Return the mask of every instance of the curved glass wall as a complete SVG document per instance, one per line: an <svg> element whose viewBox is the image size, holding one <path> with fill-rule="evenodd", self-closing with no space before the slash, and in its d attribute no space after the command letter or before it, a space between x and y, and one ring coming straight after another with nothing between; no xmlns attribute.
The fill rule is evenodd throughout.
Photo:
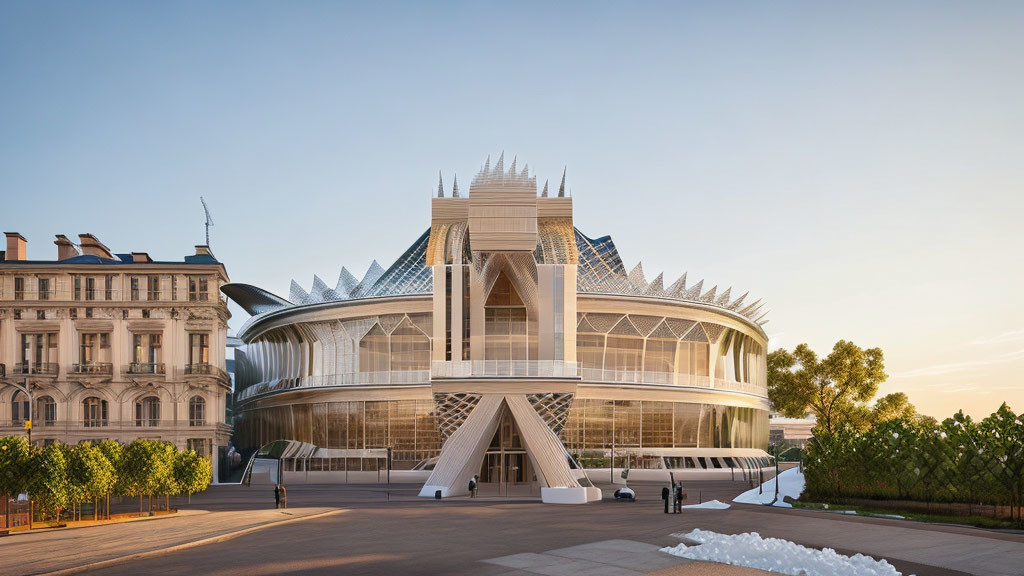
<svg viewBox="0 0 1024 576"><path fill-rule="evenodd" d="M441 440L432 400L400 400L395 401L370 401L328 402L245 409L239 413L234 423L236 437L241 448L257 448L278 440L290 440L312 444L319 448L344 450L393 449L393 469L410 469L418 463L440 454Z"/></svg>
<svg viewBox="0 0 1024 576"><path fill-rule="evenodd" d="M568 450L575 453L595 450L603 453L614 445L616 449L669 448L745 448L766 449L768 434L768 412L760 409L707 404L655 401L576 399L560 437Z"/></svg>

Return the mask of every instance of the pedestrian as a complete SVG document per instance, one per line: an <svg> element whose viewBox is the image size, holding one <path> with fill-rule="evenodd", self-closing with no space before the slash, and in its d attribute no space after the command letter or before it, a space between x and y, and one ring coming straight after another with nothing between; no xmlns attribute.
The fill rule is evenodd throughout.
<svg viewBox="0 0 1024 576"><path fill-rule="evenodd" d="M281 507L287 510L287 492L285 487L282 483L280 490L281 494Z"/></svg>
<svg viewBox="0 0 1024 576"><path fill-rule="evenodd" d="M274 492L275 504L275 508L280 508L281 493L280 492L280 485L276 483Z"/></svg>
<svg viewBox="0 0 1024 576"><path fill-rule="evenodd" d="M664 513L667 514L669 513L670 500L672 492L669 487L663 487L662 492L662 498L664 502Z"/></svg>
<svg viewBox="0 0 1024 576"><path fill-rule="evenodd" d="M478 495L479 489L479 477L478 475L474 475L474 497Z"/></svg>
<svg viewBox="0 0 1024 576"><path fill-rule="evenodd" d="M684 497L683 484L680 480L675 488L675 513L681 513L682 505Z"/></svg>
<svg viewBox="0 0 1024 576"><path fill-rule="evenodd" d="M477 476L475 475L469 480L468 487L469 492L471 498L475 498L477 489Z"/></svg>

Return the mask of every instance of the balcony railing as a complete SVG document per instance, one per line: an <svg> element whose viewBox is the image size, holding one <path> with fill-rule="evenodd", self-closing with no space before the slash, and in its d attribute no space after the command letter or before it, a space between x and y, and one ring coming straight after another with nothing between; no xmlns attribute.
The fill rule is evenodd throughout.
<svg viewBox="0 0 1024 576"><path fill-rule="evenodd" d="M725 380L716 378L714 387L717 389L730 390L761 395L767 395L767 390L766 386L750 383Z"/></svg>
<svg viewBox="0 0 1024 576"><path fill-rule="evenodd" d="M313 376L295 378L275 379L254 384L247 387L236 394L236 400L243 400L269 393L299 388L333 387L346 386L400 385L421 384L430 384L430 370L396 370L394 371L360 372Z"/></svg>
<svg viewBox="0 0 1024 576"><path fill-rule="evenodd" d="M574 378L578 376L577 363L558 360L473 360L469 361L433 361L431 367L431 378L503 377Z"/></svg>
<svg viewBox="0 0 1024 576"><path fill-rule="evenodd" d="M126 370L127 374L133 374L144 375L148 374L157 375L161 375L165 374L165 365L162 363L132 363L127 365Z"/></svg>
<svg viewBox="0 0 1024 576"><path fill-rule="evenodd" d="M37 375L56 376L59 371L59 364L55 363L19 363L14 365L13 370L13 374L18 375Z"/></svg>
<svg viewBox="0 0 1024 576"><path fill-rule="evenodd" d="M206 363L201 363L197 364L189 364L184 367L184 376L212 376L226 380L230 379L227 372L223 369L214 365Z"/></svg>
<svg viewBox="0 0 1024 576"><path fill-rule="evenodd" d="M71 372L75 374L93 374L108 375L113 373L113 365L110 363L78 363L72 365L72 369Z"/></svg>
<svg viewBox="0 0 1024 576"><path fill-rule="evenodd" d="M732 381L689 374L635 370L609 370L585 367L580 370L583 381L606 382L615 382L641 384L655 384L725 390L736 391L759 395L767 395L766 387L758 384Z"/></svg>

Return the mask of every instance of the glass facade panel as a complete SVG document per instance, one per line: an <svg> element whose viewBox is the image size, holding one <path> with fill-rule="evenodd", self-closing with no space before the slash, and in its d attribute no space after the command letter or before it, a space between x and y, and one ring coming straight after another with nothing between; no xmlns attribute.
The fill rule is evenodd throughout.
<svg viewBox="0 0 1024 576"><path fill-rule="evenodd" d="M430 364L430 339L413 325L407 318L397 327L391 335L391 370L429 370Z"/></svg>
<svg viewBox="0 0 1024 576"><path fill-rule="evenodd" d="M675 368L676 340L663 339L657 338L647 338L644 359L644 369L645 373L665 373L670 374L674 372Z"/></svg>
<svg viewBox="0 0 1024 576"><path fill-rule="evenodd" d="M524 304L507 276L502 273L498 277L485 304L485 360L527 360L529 345L528 338L527 312Z"/></svg>
<svg viewBox="0 0 1024 576"><path fill-rule="evenodd" d="M600 370L603 366L605 339L605 335L595 334L577 334L577 360L583 368Z"/></svg>
<svg viewBox="0 0 1024 576"><path fill-rule="evenodd" d="M642 369L643 339L639 337L610 335L607 338L607 348L605 356L605 370L621 372L629 371L636 372Z"/></svg>
<svg viewBox="0 0 1024 576"><path fill-rule="evenodd" d="M706 404L652 401L616 401L593 399L576 399L573 403L565 426L560 436L567 449L578 454L584 451L610 449L613 435L616 448L756 448L764 450L767 446L768 415L766 411L755 409Z"/></svg>
<svg viewBox="0 0 1024 576"><path fill-rule="evenodd" d="M310 442L319 448L360 450L392 448L393 469L409 469L424 460L438 455L442 446L432 400L399 400L401 401L334 402L249 409L242 412L236 423L236 433L242 447L261 447L274 441L283 439ZM366 463L367 458L346 458L350 470L375 470L376 463ZM323 470L332 469L345 470L346 459L343 455L332 459ZM383 457L379 463L381 470L385 468Z"/></svg>
<svg viewBox="0 0 1024 576"><path fill-rule="evenodd" d="M389 350L388 337L380 325L376 323L367 333L360 342L359 347L359 372L383 372L389 370Z"/></svg>

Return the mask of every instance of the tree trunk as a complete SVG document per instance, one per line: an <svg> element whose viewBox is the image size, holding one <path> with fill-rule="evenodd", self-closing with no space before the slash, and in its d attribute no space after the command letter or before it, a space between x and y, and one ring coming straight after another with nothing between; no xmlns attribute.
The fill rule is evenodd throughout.
<svg viewBox="0 0 1024 576"><path fill-rule="evenodd" d="M9 495L5 494L2 496L4 497L5 521L5 528L10 529L10 499Z"/></svg>
<svg viewBox="0 0 1024 576"><path fill-rule="evenodd" d="M142 515L144 510L143 507L143 496L140 492L139 498L140 510L140 516Z"/></svg>

